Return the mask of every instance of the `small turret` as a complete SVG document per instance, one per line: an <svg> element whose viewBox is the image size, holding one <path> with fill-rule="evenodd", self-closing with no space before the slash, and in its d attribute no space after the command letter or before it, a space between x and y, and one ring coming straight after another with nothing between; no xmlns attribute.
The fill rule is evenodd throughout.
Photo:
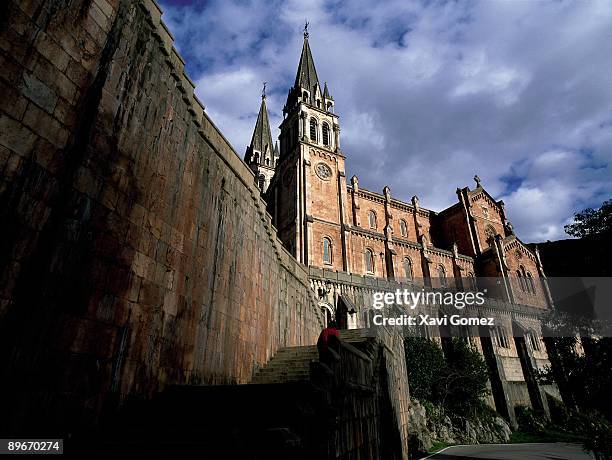
<svg viewBox="0 0 612 460"><path fill-rule="evenodd" d="M265 192L274 173L274 170L279 156L277 144L273 144L266 104L266 83L264 82L261 104L250 145L247 147L245 155L245 162L251 169L255 173L258 186L262 192Z"/></svg>

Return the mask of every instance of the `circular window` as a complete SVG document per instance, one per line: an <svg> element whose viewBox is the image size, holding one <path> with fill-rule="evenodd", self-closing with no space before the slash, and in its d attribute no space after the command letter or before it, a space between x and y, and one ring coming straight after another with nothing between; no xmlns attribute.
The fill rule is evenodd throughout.
<svg viewBox="0 0 612 460"><path fill-rule="evenodd" d="M324 163L318 163L316 166L316 173L320 178L324 180L328 180L330 179L332 175L332 171L330 167L326 164Z"/></svg>

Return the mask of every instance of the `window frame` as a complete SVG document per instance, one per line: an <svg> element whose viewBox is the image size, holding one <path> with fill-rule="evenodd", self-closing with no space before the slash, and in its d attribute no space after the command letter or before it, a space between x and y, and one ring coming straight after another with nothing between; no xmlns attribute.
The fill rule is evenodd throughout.
<svg viewBox="0 0 612 460"><path fill-rule="evenodd" d="M373 210L369 210L368 213L368 220L369 228L372 229L377 229L377 216L375 211Z"/></svg>
<svg viewBox="0 0 612 460"><path fill-rule="evenodd" d="M309 138L311 142L318 143L318 120L314 117L310 117L309 126ZM314 138L313 136L314 133Z"/></svg>
<svg viewBox="0 0 612 460"><path fill-rule="evenodd" d="M364 251L364 267L367 275L368 274L375 274L375 261L374 252L371 248L367 247L366 247ZM370 267L368 267L368 259L370 262Z"/></svg>
<svg viewBox="0 0 612 460"><path fill-rule="evenodd" d="M400 235L405 238L407 238L408 234L408 228L407 223L405 219L400 219L399 223L400 229Z"/></svg>
<svg viewBox="0 0 612 460"><path fill-rule="evenodd" d="M447 282L446 271L443 265L439 264L437 268L437 272L438 278L440 285L440 287L447 287Z"/></svg>
<svg viewBox="0 0 612 460"><path fill-rule="evenodd" d="M531 294L535 294L535 285L534 280L532 274L528 271L527 270L525 279L527 282L528 289Z"/></svg>
<svg viewBox="0 0 612 460"><path fill-rule="evenodd" d="M404 274L406 279L411 281L414 279L413 266L411 259L409 257L405 256L402 262L402 266L404 271ZM405 269L409 266L409 272Z"/></svg>
<svg viewBox="0 0 612 460"><path fill-rule="evenodd" d="M322 144L325 146L329 146L331 145L330 140L330 130L329 125L326 121L321 124L322 134Z"/></svg>
<svg viewBox="0 0 612 460"><path fill-rule="evenodd" d="M332 265L333 263L333 245L332 241L330 237L324 236L322 242L322 256L323 264L328 265ZM326 260L326 244L327 242L328 254L328 260Z"/></svg>

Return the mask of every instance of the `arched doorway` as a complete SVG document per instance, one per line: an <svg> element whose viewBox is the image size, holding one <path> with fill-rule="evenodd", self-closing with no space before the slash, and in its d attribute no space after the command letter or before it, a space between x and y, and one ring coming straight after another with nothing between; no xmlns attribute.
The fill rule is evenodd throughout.
<svg viewBox="0 0 612 460"><path fill-rule="evenodd" d="M326 328L328 324L335 319L334 316L334 311L332 306L326 302L319 302L319 307L320 307L324 317L324 324Z"/></svg>

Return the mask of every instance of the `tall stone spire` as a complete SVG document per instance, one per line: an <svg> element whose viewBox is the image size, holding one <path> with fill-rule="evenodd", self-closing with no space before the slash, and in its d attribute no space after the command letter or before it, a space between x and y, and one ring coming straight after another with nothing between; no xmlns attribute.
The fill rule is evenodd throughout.
<svg viewBox="0 0 612 460"><path fill-rule="evenodd" d="M274 145L272 139L267 108L266 105L266 98L265 93L262 96L261 105L253 134L250 145L250 150L262 154L259 156L260 162L264 162L266 155L272 156Z"/></svg>
<svg viewBox="0 0 612 460"><path fill-rule="evenodd" d="M300 87L312 92L318 87L320 92L320 86L308 40L309 36L307 29L308 24L307 22L304 31L304 42L295 81L295 87Z"/></svg>
<svg viewBox="0 0 612 460"><path fill-rule="evenodd" d="M255 173L257 182L260 189L265 192L270 180L273 175L276 162L275 147L272 139L266 102L266 84L264 81L264 86L262 92L262 98L259 112L250 145L246 148L245 161Z"/></svg>
<svg viewBox="0 0 612 460"><path fill-rule="evenodd" d="M329 94L329 90L323 93L317 73L309 42L308 24L307 21L304 30L304 38L302 50L293 87L289 91L287 101L283 110L285 114L289 113L298 103L305 103L323 110L331 111L333 105L333 99Z"/></svg>

